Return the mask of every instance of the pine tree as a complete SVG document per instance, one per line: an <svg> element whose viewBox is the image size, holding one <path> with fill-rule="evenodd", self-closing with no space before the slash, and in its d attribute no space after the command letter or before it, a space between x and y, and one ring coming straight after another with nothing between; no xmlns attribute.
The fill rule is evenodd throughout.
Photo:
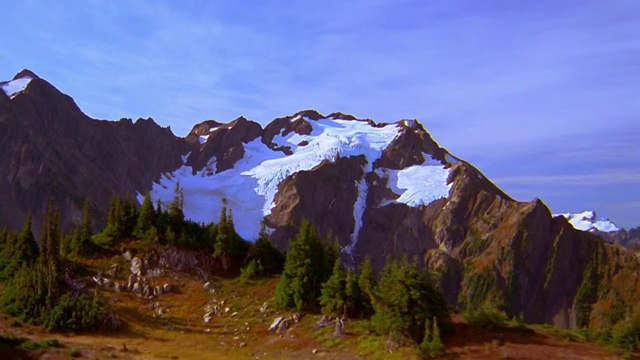
<svg viewBox="0 0 640 360"><path fill-rule="evenodd" d="M360 289L367 298L368 296L370 304L373 300L374 291L373 291L377 284L375 276L373 270L370 257L366 255L366 257L360 268L360 274L358 278L358 284Z"/></svg>
<svg viewBox="0 0 640 360"><path fill-rule="evenodd" d="M122 236L130 236L132 235L137 223L138 217L135 201L130 196L126 195L123 202L122 207L120 223L122 224Z"/></svg>
<svg viewBox="0 0 640 360"><path fill-rule="evenodd" d="M355 272L350 269L346 272L345 287L345 295L346 315L350 317L368 317L372 314L370 301L360 288L358 281L358 277Z"/></svg>
<svg viewBox="0 0 640 360"><path fill-rule="evenodd" d="M174 199L170 205L168 210L169 224L173 230L176 234L180 234L181 232L184 221L183 204L183 194L180 185L179 180L176 184L174 191Z"/></svg>
<svg viewBox="0 0 640 360"><path fill-rule="evenodd" d="M122 222L123 215L121 207L121 202L118 196L114 194L111 199L109 207L108 212L107 230L108 234L117 239L119 239L124 236L124 225Z"/></svg>
<svg viewBox="0 0 640 360"><path fill-rule="evenodd" d="M303 220L296 238L290 242L280 283L276 291L276 306L283 308L295 307L299 311L304 308L317 309L321 286L331 275L327 272L325 263L328 259L327 251L316 232L308 220Z"/></svg>
<svg viewBox="0 0 640 360"><path fill-rule="evenodd" d="M323 284L319 301L322 308L322 312L324 315L336 317L346 312L346 291L345 293L346 277L345 272L339 259L336 260L333 268L333 272L330 278Z"/></svg>
<svg viewBox="0 0 640 360"><path fill-rule="evenodd" d="M92 238L92 226L91 207L89 199L87 198L84 203L83 212L83 221L81 227L72 234L70 246L73 253L83 255L89 255L94 252L94 248ZM62 238L60 243L63 243Z"/></svg>
<svg viewBox="0 0 640 360"><path fill-rule="evenodd" d="M416 264L410 264L405 257L399 266L396 261L388 261L382 272L380 281L374 290L374 305L375 313L372 320L377 331L381 334L395 333L418 342L424 337L424 325L426 320L435 317L442 323L449 320L449 309L445 299L429 282L427 278L419 271Z"/></svg>
<svg viewBox="0 0 640 360"><path fill-rule="evenodd" d="M155 214L149 191L147 192L144 197L138 216L135 232L134 232L137 237L141 238L145 238L148 232L154 224Z"/></svg>
<svg viewBox="0 0 640 360"><path fill-rule="evenodd" d="M11 256L13 260L18 262L20 264L31 264L36 261L39 255L39 249L32 232L32 217L30 213L28 213L24 226L18 236L16 245Z"/></svg>
<svg viewBox="0 0 640 360"><path fill-rule="evenodd" d="M284 263L284 255L269 241L265 224L262 222L258 238L251 246L249 254L252 259L256 260L257 263L262 266L266 274L279 272L281 271Z"/></svg>

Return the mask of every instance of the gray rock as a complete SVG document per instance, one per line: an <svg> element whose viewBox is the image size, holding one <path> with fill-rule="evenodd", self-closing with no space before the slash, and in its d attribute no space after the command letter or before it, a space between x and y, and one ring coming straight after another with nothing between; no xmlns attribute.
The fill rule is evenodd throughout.
<svg viewBox="0 0 640 360"><path fill-rule="evenodd" d="M268 329L269 332L277 331L280 324L283 321L284 317L276 317Z"/></svg>
<svg viewBox="0 0 640 360"><path fill-rule="evenodd" d="M142 275L142 261L140 258L136 257L131 260L131 265L130 269L131 273L135 275L140 276Z"/></svg>

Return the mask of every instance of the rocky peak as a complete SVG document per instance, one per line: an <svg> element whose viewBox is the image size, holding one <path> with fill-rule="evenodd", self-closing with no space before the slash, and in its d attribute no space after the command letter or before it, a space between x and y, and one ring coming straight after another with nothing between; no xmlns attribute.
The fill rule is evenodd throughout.
<svg viewBox="0 0 640 360"><path fill-rule="evenodd" d="M192 131L187 138L188 142L198 147L191 151L186 163L195 172L204 168L214 159L216 163L215 172L221 172L233 167L234 164L244 156L245 150L243 145L256 139L262 135L263 130L259 123L249 120L242 116L226 124L222 124L215 122L204 122L196 126ZM197 144L194 139L198 139Z"/></svg>
<svg viewBox="0 0 640 360"><path fill-rule="evenodd" d="M302 117L308 118L312 120L317 120L321 119L326 118L325 116L320 113L316 110L312 109L306 109L308 110L303 110L298 112L290 117L295 118L299 116Z"/></svg>
<svg viewBox="0 0 640 360"><path fill-rule="evenodd" d="M350 114L345 114L341 112L333 112L327 116L327 118L345 120L356 120L358 119L354 116Z"/></svg>
<svg viewBox="0 0 640 360"><path fill-rule="evenodd" d="M23 78L40 79L34 72L28 69L24 69L19 72L13 77L13 80L15 80Z"/></svg>

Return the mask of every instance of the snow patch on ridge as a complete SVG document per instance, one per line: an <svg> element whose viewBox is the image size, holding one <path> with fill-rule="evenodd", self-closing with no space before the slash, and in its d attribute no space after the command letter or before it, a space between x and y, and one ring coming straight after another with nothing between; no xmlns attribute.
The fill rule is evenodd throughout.
<svg viewBox="0 0 640 360"><path fill-rule="evenodd" d="M600 218L602 219L597 220L596 213L593 211L586 211L574 214L570 213L554 214L553 217L561 216L565 217L573 227L579 230L586 231L593 231L612 232L620 230L615 224L608 219Z"/></svg>
<svg viewBox="0 0 640 360"><path fill-rule="evenodd" d="M427 154L425 154L426 161L422 164L414 165L401 170L387 169L377 169L376 172L380 177L388 179L388 185L391 191L400 196L397 199L384 201L380 206L384 206L393 203L403 203L412 207L418 207L423 205L427 205L438 199L448 197L452 184L448 184L447 181L449 174L449 170L444 168L444 166Z"/></svg>
<svg viewBox="0 0 640 360"><path fill-rule="evenodd" d="M32 79L32 77L26 76L18 79L13 80L1 85L2 89L8 97L12 98L20 92L24 90L28 85Z"/></svg>
<svg viewBox="0 0 640 360"><path fill-rule="evenodd" d="M274 200L278 185L286 178L297 172L312 169L325 160L333 161L337 155L344 157L364 155L366 158L365 173L372 171L372 163L381 156L382 152L399 134L399 127L395 124L375 129L366 122L326 119L310 121L313 127L311 135L299 135L293 132L285 137L279 134L274 140L281 145L291 146L294 154L287 156L279 151L272 151L258 139L244 145L245 151L244 157L236 163L234 168L215 174L215 159L210 160L206 167L194 174L192 167L184 166L172 173L161 177L160 181L152 185L151 196L155 202L158 198L166 208L173 200L175 184L179 181L184 194L184 212L186 217L199 222L217 221L222 205L222 198L227 199L227 206L236 215L234 219L238 233L247 240L253 240L257 238L262 218L270 214L275 205ZM353 209L357 224L362 220L356 213L357 209ZM309 143L305 146L297 146L303 140Z"/></svg>

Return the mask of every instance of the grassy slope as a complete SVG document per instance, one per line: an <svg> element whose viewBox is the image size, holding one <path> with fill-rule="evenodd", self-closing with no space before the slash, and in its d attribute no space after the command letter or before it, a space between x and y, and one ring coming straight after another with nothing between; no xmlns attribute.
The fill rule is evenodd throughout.
<svg viewBox="0 0 640 360"><path fill-rule="evenodd" d="M290 331L280 334L266 332L274 317L292 314L275 310L271 304L265 314L259 311L265 301L270 303L279 280L276 276L244 283L237 279L213 278L212 282L216 291L212 294L202 289L203 282L182 274L170 274L165 278L155 280L159 283L168 282L177 286L177 290L152 301L126 293L118 294L109 290L101 290L119 317L127 324L126 329L114 334L80 335L50 334L37 327L27 325L17 326L17 322L6 316L0 317L0 335L13 334L33 340L57 338L63 343L63 348L49 348L27 351L34 357L46 352L54 359L70 358L71 349L79 349L83 358L158 359L256 359L303 359L307 358L348 359L364 358L383 359L410 359L416 357L410 348L401 349L390 354L386 349L386 339L372 334L366 321L348 322L345 327L347 333L339 338L333 337L333 328L315 329L314 325L319 316L311 314L305 315ZM460 316L454 316L456 333L444 339L447 349L446 358L494 359L499 358L618 358L615 353L599 346L562 335L543 327L527 331L510 329L486 330L465 324ZM213 298L225 301L223 308L229 306L229 312L214 316L208 325L203 322L204 308ZM110 263L109 259L89 261L86 265L93 271L106 270ZM151 307L154 302L158 302L165 313L157 317ZM122 351L125 345L128 351Z"/></svg>

